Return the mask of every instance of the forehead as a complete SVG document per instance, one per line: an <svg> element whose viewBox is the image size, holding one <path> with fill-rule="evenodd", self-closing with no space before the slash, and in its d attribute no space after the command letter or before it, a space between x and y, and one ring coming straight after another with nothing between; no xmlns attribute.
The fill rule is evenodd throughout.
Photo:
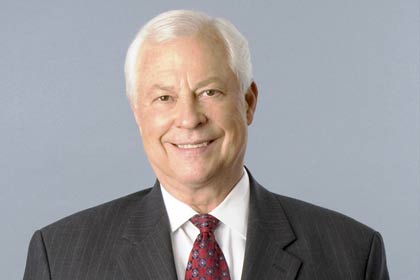
<svg viewBox="0 0 420 280"><path fill-rule="evenodd" d="M226 49L222 41L214 36L207 36L203 34L198 35L178 38L162 43L157 43L145 42L142 47L139 53L137 68L141 80L148 78L156 78L164 76L168 74L175 75L180 75L187 74L192 77L199 77L207 75L227 75L230 70Z"/></svg>

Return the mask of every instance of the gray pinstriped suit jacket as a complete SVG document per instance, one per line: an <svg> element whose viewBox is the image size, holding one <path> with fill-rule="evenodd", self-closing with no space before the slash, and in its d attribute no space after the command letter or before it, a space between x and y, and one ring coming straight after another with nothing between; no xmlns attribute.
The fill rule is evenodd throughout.
<svg viewBox="0 0 420 280"><path fill-rule="evenodd" d="M176 274L171 245L169 224L158 181L154 187L72 215L35 232L30 243L24 280L57 279L61 280L92 279L131 279L176 280ZM242 279L247 280L280 279L346 279L389 279L386 263L383 243L380 234L348 217L304 202L271 193L258 184L250 174L251 197L246 249Z"/></svg>

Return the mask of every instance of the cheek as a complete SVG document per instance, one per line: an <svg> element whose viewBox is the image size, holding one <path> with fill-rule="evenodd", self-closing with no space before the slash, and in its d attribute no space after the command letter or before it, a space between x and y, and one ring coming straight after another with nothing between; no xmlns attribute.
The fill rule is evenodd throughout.
<svg viewBox="0 0 420 280"><path fill-rule="evenodd" d="M238 106L228 109L224 112L231 112L229 113L225 113L224 118L220 120L220 123L225 132L226 139L228 143L225 143L230 146L225 148L230 149L239 146L243 145L244 141L246 141L247 125L246 114L242 107Z"/></svg>
<svg viewBox="0 0 420 280"><path fill-rule="evenodd" d="M142 138L143 142L147 142L149 137L153 134L153 126L154 128L153 120L147 112L142 111L144 110L140 110L135 113L135 114L137 125L139 129L140 134Z"/></svg>
<svg viewBox="0 0 420 280"><path fill-rule="evenodd" d="M149 142L160 141L161 137L167 132L170 127L170 122L168 117L162 116L158 116L151 114L143 114L141 119L139 125L140 132L144 142Z"/></svg>
<svg viewBox="0 0 420 280"><path fill-rule="evenodd" d="M242 99L238 99L234 104L235 105L226 112L232 112L229 116L230 121L235 128L240 132L243 132L244 128L246 130L247 125L246 106Z"/></svg>

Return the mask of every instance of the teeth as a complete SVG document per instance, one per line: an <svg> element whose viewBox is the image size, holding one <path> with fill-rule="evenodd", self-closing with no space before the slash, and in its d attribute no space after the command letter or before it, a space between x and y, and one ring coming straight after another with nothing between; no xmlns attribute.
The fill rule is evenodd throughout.
<svg viewBox="0 0 420 280"><path fill-rule="evenodd" d="M208 142L202 142L204 143L196 144L178 144L177 147L183 149L188 149L199 148L207 146L210 143Z"/></svg>

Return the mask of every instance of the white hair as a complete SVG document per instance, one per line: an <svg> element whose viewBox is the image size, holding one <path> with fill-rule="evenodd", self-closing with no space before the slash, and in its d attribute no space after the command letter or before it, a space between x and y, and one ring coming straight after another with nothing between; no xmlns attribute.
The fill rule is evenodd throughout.
<svg viewBox="0 0 420 280"><path fill-rule="evenodd" d="M252 81L252 68L249 48L248 43L244 36L238 31L234 25L225 19L217 18L212 18L202 12L186 10L171 10L163 13L155 17L145 24L137 34L127 51L125 66L126 90L127 95L130 101L136 103L137 95L137 86L139 79L137 72L139 54L142 44L146 41L152 43L161 43L181 37L194 35L206 32L211 31L222 40L226 49L228 57L228 63L231 69L235 73L240 85L241 91L245 93Z"/></svg>

